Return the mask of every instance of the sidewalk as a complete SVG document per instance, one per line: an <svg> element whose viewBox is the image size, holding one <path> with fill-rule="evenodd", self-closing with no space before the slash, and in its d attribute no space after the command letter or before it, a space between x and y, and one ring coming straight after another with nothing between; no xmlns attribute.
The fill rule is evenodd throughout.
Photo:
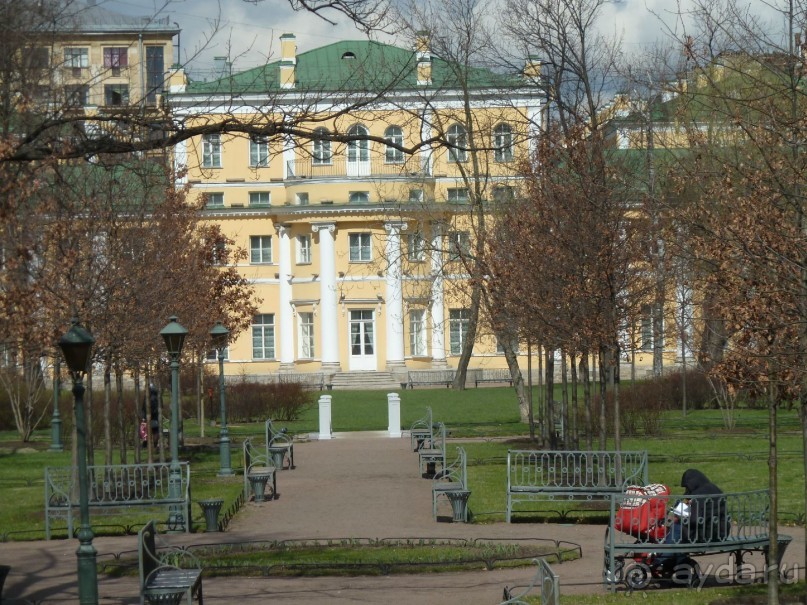
<svg viewBox="0 0 807 605"><path fill-rule="evenodd" d="M347 538L429 538L438 537L504 539L513 538L540 538L573 542L582 546L583 559L552 566L560 578L561 594L605 593L601 582L603 527L594 525L534 524L467 524L432 521L431 484L418 475L418 457L410 450L408 437L393 440L382 433L338 433L333 440L302 442L295 445L296 470L282 471L278 477L279 499L259 504L248 503L223 533L161 536L176 544L227 543L282 539ZM373 577L277 578L204 578L203 585L206 603L247 603L251 602L333 604L378 603L468 605L492 605L500 602L504 585L527 585L535 569L527 568L512 570L475 571L445 574L398 575ZM75 540L58 540L47 542L0 543L0 562L13 566L3 592L3 603L77 603ZM99 577L100 603L139 604L137 579ZM99 561L136 548L137 536L94 539ZM803 564L804 530L786 531L795 536L784 561ZM441 514L450 515L448 504L442 504Z"/></svg>

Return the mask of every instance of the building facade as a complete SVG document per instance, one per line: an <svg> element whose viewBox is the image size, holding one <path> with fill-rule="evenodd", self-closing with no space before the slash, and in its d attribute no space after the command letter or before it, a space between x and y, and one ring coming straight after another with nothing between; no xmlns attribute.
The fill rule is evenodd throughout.
<svg viewBox="0 0 807 605"><path fill-rule="evenodd" d="M176 164L195 195L205 195L207 219L218 222L235 245L249 252L239 269L254 285L261 303L250 330L229 345L227 374L261 375L284 371L363 372L387 371L399 375L412 368L455 368L468 327L467 264L475 235L469 200L472 196L492 202L515 195L517 161L525 157L540 125L541 93L524 78L505 78L483 69L467 71L462 86L454 65L433 56L423 38L411 50L367 41L346 41L298 54L294 35L282 35L280 61L211 82L192 83L168 96L171 110L180 119L212 124L232 119L255 126L256 135L209 133L177 147ZM507 367L494 338L483 332L476 343L472 367ZM291 126L283 136L272 136L264 126L280 120Z"/></svg>

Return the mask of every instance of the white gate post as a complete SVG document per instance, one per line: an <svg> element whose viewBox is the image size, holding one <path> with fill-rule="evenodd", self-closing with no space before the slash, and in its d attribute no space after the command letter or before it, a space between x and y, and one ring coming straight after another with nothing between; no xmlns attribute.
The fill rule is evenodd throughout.
<svg viewBox="0 0 807 605"><path fill-rule="evenodd" d="M387 395L388 399L388 428L389 436L400 438L402 434L401 431L400 408L400 396L396 393L390 393Z"/></svg>
<svg viewBox="0 0 807 605"><path fill-rule="evenodd" d="M331 419L331 395L321 395L319 399L319 440L329 440L332 438Z"/></svg>

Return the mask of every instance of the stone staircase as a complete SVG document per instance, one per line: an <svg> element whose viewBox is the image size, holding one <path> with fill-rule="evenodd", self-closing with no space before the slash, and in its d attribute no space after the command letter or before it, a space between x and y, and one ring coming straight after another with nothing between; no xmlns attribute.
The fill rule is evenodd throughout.
<svg viewBox="0 0 807 605"><path fill-rule="evenodd" d="M383 390L396 391L401 390L400 382L396 381L392 374L388 372L372 371L355 371L353 372L339 372L334 374L331 382L333 390Z"/></svg>

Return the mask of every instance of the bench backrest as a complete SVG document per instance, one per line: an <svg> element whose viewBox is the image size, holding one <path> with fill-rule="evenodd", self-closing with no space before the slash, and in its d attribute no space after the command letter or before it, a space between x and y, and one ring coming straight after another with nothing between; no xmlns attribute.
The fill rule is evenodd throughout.
<svg viewBox="0 0 807 605"><path fill-rule="evenodd" d="M454 380L455 374L455 370L410 370L408 373L409 381L413 383L424 382L450 382Z"/></svg>
<svg viewBox="0 0 807 605"><path fill-rule="evenodd" d="M155 541L156 529L155 522L152 520L139 530L138 535L138 559L140 586L144 586L147 579L151 573L161 565L156 552L156 539Z"/></svg>
<svg viewBox="0 0 807 605"><path fill-rule="evenodd" d="M730 493L714 496L703 496L689 497L690 515L688 520L682 520L685 529L672 543L683 544L688 546L730 544L739 540L764 540L768 538L768 520L770 508L769 490L765 489L752 491ZM618 531L611 531L611 545L653 544L653 538L647 533L629 534ZM631 496L623 494L614 495L611 504L611 527L621 507L626 505ZM670 506L674 506L675 500L670 498ZM652 502L648 502L647 506L652 506Z"/></svg>
<svg viewBox="0 0 807 605"><path fill-rule="evenodd" d="M87 467L88 479L88 501L90 505L160 502L170 499L169 481L170 463L113 465L95 465ZM78 470L74 467L45 467L45 495L46 507L74 505L78 507ZM180 462L181 476L180 494L183 502L190 502L190 466L188 462Z"/></svg>
<svg viewBox="0 0 807 605"><path fill-rule="evenodd" d="M463 447L457 446L457 458L436 474L433 481L441 483L449 482L461 485L467 490L467 458L466 453Z"/></svg>
<svg viewBox="0 0 807 605"><path fill-rule="evenodd" d="M531 582L526 588L514 594L512 589L505 588L504 600L499 605L527 605L526 596L537 586L540 592L540 605L559 605L560 599L560 594L559 577L554 572L548 562L542 558L538 558L533 560L537 567L536 573Z"/></svg>
<svg viewBox="0 0 807 605"><path fill-rule="evenodd" d="M410 430L426 430L431 431L433 427L433 421L432 410L430 406L427 405L425 417L420 418L411 424Z"/></svg>
<svg viewBox="0 0 807 605"><path fill-rule="evenodd" d="M271 419L267 419L265 422L265 442L267 447L274 446L290 446L294 438L286 433L285 429L278 430L274 427ZM267 459L271 459L268 449L267 450Z"/></svg>
<svg viewBox="0 0 807 605"><path fill-rule="evenodd" d="M508 475L508 490L522 488L539 488L576 491L609 491L622 492L627 485L644 485L648 483L647 451L574 451L510 450L507 457Z"/></svg>

